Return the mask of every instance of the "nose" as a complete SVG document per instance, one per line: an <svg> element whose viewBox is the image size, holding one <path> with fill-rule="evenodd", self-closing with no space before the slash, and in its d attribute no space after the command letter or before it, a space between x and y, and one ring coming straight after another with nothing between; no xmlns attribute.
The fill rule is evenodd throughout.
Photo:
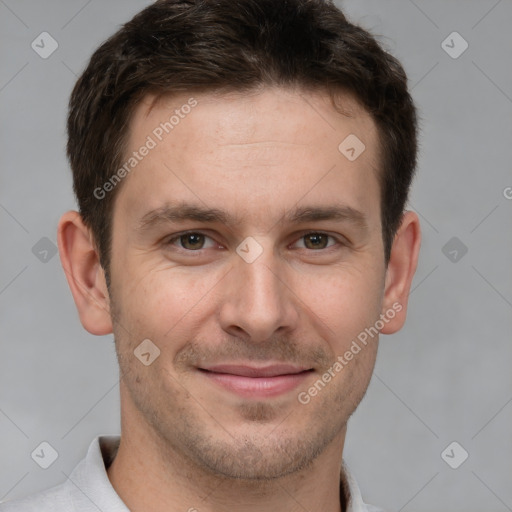
<svg viewBox="0 0 512 512"><path fill-rule="evenodd" d="M266 247L258 258L250 263L234 253L235 260L232 268L226 277L220 315L221 327L227 332L238 337L244 336L252 342L261 343L269 340L276 333L282 334L293 331L297 326L299 318L299 299L291 281L290 267L283 261L278 260L270 247Z"/></svg>

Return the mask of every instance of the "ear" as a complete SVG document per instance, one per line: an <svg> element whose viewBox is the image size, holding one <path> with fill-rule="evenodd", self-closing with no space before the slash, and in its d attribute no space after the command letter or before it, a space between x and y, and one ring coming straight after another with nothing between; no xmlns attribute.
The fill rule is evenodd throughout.
<svg viewBox="0 0 512 512"><path fill-rule="evenodd" d="M82 325L90 333L96 335L103 335L112 333L112 323L110 313L110 302L103 269L100 264L98 254L94 244L92 234L89 229L85 226L79 213L75 211L68 211L61 217L58 227L58 245L62 267L64 271L76 305Z"/></svg>
<svg viewBox="0 0 512 512"><path fill-rule="evenodd" d="M416 213L411 211L407 211L403 214L401 224L395 236L386 273L382 312L388 320L380 331L383 334L391 334L397 332L403 327L406 318L408 299L412 282L417 266L421 241L421 235L419 219ZM391 310L395 313L391 318Z"/></svg>

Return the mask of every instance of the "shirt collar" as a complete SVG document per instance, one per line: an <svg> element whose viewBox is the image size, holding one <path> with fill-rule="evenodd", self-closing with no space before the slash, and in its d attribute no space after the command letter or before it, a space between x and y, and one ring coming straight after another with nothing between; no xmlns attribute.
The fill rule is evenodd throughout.
<svg viewBox="0 0 512 512"><path fill-rule="evenodd" d="M73 471L69 478L80 493L82 502L84 493L100 510L108 510L112 512L130 512L113 487L108 477L107 470L116 455L120 440L120 436L105 436L97 436L90 445L86 456ZM340 493L344 493L347 503L346 512L368 512L368 508L363 501L359 487L343 460L340 487Z"/></svg>

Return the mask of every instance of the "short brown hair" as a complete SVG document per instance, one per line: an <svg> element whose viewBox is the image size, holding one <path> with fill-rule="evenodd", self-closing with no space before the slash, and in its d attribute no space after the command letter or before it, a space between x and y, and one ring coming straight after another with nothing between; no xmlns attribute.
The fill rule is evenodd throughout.
<svg viewBox="0 0 512 512"><path fill-rule="evenodd" d="M333 96L341 92L351 93L371 115L378 128L381 156L380 183L382 229L386 266L389 260L393 239L400 224L416 165L417 151L417 125L416 110L407 88L407 77L400 63L380 46L370 33L347 20L344 14L329 0L160 0L141 11L98 48L73 89L69 104L67 153L73 173L74 190L84 223L91 229L109 283L109 274L113 205L120 186L99 200L94 193L123 165L129 123L136 104L147 94L161 96L184 92L245 91L267 85L298 87L308 90L324 90Z"/></svg>

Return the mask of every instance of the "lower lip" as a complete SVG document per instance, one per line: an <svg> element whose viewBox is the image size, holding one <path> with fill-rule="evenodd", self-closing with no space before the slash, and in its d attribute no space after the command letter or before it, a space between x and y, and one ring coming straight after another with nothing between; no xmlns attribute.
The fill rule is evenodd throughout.
<svg viewBox="0 0 512 512"><path fill-rule="evenodd" d="M248 398L264 398L276 396L283 394L292 390L301 384L310 375L311 371L306 371L295 374L289 374L270 377L251 377L206 371L201 371L205 376L224 388L241 396Z"/></svg>

